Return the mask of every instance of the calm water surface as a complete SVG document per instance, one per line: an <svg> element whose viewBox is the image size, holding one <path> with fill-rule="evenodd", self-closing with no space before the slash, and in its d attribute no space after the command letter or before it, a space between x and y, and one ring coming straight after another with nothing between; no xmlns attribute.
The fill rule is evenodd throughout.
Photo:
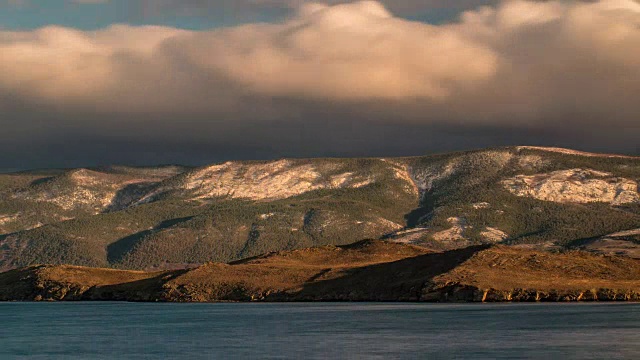
<svg viewBox="0 0 640 360"><path fill-rule="evenodd" d="M159 359L163 358L204 359L252 358L359 359L428 359L449 358L472 359L518 358L547 359L640 359L640 304L511 304L489 305L381 304L146 304L111 303L0 303L0 359Z"/></svg>

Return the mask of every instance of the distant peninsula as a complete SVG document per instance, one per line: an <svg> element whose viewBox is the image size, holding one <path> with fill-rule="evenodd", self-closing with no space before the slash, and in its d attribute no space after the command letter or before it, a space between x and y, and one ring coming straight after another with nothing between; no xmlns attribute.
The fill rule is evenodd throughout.
<svg viewBox="0 0 640 360"><path fill-rule="evenodd" d="M0 274L0 301L91 301L176 302L256 302L329 301L421 302L510 302L623 301L640 301L640 262L634 259L575 251L553 253L496 245L486 245L435 253L416 246L372 240L345 246L330 246L274 253L229 264L210 263L191 269L149 272L91 268L72 266L33 266Z"/></svg>

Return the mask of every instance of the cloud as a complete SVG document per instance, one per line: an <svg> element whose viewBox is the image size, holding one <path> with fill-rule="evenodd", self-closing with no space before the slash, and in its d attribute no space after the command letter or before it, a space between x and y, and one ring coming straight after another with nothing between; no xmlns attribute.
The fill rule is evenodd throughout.
<svg viewBox="0 0 640 360"><path fill-rule="evenodd" d="M313 0L129 0L128 5L129 11L138 12L148 16L167 15L171 16L180 15L215 16L222 13L239 15L271 9L282 10L290 10L298 8L305 4L313 3ZM495 4L501 0L384 0L380 2L392 11L402 15L434 9L470 9L482 5ZM114 2L110 0L58 0L62 3L89 4L96 4ZM15 6L20 6L31 3L31 0L0 0L0 6L4 4ZM325 0L317 2L330 5L354 2L358 0Z"/></svg>
<svg viewBox="0 0 640 360"><path fill-rule="evenodd" d="M17 138L26 138L44 122L56 129L39 136L44 140L69 135L97 133L105 137L144 132L159 143L173 136L223 149L255 145L255 149L269 148L269 141L279 141L281 148L272 154L289 153L317 154L325 144L335 154L353 153L353 146L369 147L368 141L383 141L385 137L370 130L388 131L388 127L439 131L465 146L465 135L476 139L485 128L504 135L496 143L510 142L505 133L520 134L512 139L532 139L524 134L551 133L546 142L637 151L636 145L588 135L592 131L621 139L630 134L640 136L637 115L640 111L640 52L640 4L630 0L614 0L591 2L529 2L516 0L464 12L459 20L439 26L413 22L395 16L380 3L371 1L332 5L304 4L285 22L273 24L258 23L207 31L189 31L165 27L135 27L119 25L91 32L53 26L26 32L0 31L0 111L14 115L0 119L0 124ZM341 131L363 139L350 142L348 137L327 145L326 139ZM425 149L416 138L412 143L391 151ZM317 129L316 135L304 140L306 129Z"/></svg>
<svg viewBox="0 0 640 360"><path fill-rule="evenodd" d="M92 33L52 26L29 32L4 32L0 46L7 61L0 63L0 87L20 93L25 97L53 104L108 109L115 107L141 112L179 110L181 104L190 104L192 109L214 111L242 96L272 96L340 101L393 100L420 98L441 101L457 87L468 88L491 77L496 70L497 57L490 49L478 45L453 29L435 27L394 18L380 3L369 1L330 7L316 4L303 6L297 15L283 24L256 24L205 32L192 32L169 28L115 26ZM194 92L215 95L215 100L210 96L194 98Z"/></svg>
<svg viewBox="0 0 640 360"><path fill-rule="evenodd" d="M307 0L141 0L141 6L148 14L176 13L206 15L208 10L215 16L215 12L222 11L232 12L238 14L267 9L295 9L314 2ZM382 4L396 14L404 15L436 9L471 9L483 5L496 4L501 0L381 0ZM332 5L357 2L353 0L325 0L316 2L328 5Z"/></svg>

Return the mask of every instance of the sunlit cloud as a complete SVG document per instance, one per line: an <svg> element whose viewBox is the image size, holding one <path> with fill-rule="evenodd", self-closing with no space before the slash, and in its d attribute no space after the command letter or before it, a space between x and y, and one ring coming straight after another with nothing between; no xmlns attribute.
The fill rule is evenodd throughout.
<svg viewBox="0 0 640 360"><path fill-rule="evenodd" d="M55 109L64 123L73 122L74 129L104 131L141 124L152 125L162 117L162 128L171 117L183 121L197 117L191 130L210 128L205 119L215 119L216 132L234 132L249 122L254 129L263 122L313 123L330 106L332 116L350 123L372 121L394 125L501 126L554 130L606 128L639 133L636 114L640 113L640 51L640 4L630 0L605 0L594 2L549 1L545 2L508 1L463 12L459 19L439 26L410 21L398 16L381 3L370 1L334 5L304 3L284 22L250 24L206 31L190 31L167 27L140 27L117 25L93 32L52 26L30 31L0 31L0 100L0 109L14 109L15 103ZM100 114L101 122L93 122L86 114Z"/></svg>

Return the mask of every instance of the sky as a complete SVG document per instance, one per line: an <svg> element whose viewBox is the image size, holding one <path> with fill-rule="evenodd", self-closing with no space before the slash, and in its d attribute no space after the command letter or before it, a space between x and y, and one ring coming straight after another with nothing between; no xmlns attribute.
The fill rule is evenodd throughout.
<svg viewBox="0 0 640 360"><path fill-rule="evenodd" d="M469 149L514 145L559 146L599 152L613 152L640 155L640 4L633 0L552 1L497 0L391 0L385 1L221 0L0 0L0 170L129 164L133 165L180 164L197 165L229 160L294 157L408 156Z"/></svg>

